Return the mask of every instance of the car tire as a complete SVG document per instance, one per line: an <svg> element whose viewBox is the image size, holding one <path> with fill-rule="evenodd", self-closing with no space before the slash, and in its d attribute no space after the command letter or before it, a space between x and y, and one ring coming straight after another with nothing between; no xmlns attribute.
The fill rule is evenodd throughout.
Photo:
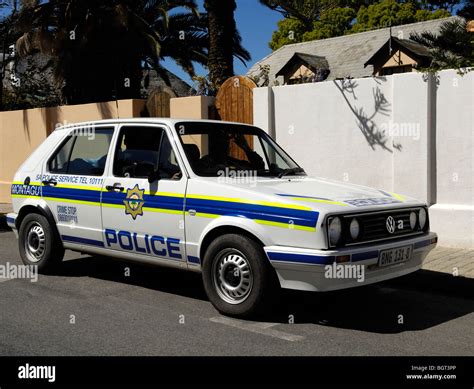
<svg viewBox="0 0 474 389"><path fill-rule="evenodd" d="M21 258L24 264L38 266L38 273L49 273L55 270L62 260L64 256L64 248L56 231L45 216L37 214L30 214L25 217L20 226L19 231L19 249Z"/></svg>
<svg viewBox="0 0 474 389"><path fill-rule="evenodd" d="M280 286L275 271L271 266L261 246L253 240L245 236L236 234L228 234L220 237L211 242L204 255L202 274L206 293L213 306L221 313L229 316L242 317L250 317L268 313L277 299Z"/></svg>

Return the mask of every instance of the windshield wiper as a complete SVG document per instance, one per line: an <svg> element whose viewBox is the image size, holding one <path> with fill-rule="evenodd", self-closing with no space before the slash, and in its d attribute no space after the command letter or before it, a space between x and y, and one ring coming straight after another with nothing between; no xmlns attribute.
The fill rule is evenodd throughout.
<svg viewBox="0 0 474 389"><path fill-rule="evenodd" d="M283 171L279 173L278 178L283 178L284 176L297 174L298 173L305 173L304 169L300 167L295 167L297 168L292 168L286 169Z"/></svg>

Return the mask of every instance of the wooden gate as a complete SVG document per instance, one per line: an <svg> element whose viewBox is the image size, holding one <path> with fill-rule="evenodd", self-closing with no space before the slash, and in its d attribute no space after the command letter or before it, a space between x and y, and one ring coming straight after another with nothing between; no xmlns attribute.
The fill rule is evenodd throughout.
<svg viewBox="0 0 474 389"><path fill-rule="evenodd" d="M253 81L247 77L243 76L235 76L226 80L220 88L217 95L215 105L221 120L249 124L253 124L253 89L257 87ZM247 157L241 148L232 142L230 143L230 154L237 159L247 160ZM245 138L250 147L253 148L253 139L250 135Z"/></svg>
<svg viewBox="0 0 474 389"><path fill-rule="evenodd" d="M176 95L172 89L167 87L163 87L155 89L151 92L148 99L146 104L148 112L151 117L157 117L170 118L170 99L176 97Z"/></svg>
<svg viewBox="0 0 474 389"><path fill-rule="evenodd" d="M231 121L249 124L253 124L253 90L257 85L250 79L244 76L235 76L226 80L220 88L216 98L216 106L221 120L227 121Z"/></svg>

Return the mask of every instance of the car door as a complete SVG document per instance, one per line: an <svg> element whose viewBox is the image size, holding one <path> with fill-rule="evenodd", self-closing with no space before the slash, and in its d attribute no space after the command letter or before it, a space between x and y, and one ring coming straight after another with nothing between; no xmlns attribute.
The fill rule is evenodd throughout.
<svg viewBox="0 0 474 389"><path fill-rule="evenodd" d="M102 221L100 215L100 205L101 191L105 176L107 157L110 152L114 130L114 125L96 125L87 127L73 127L48 160L44 164L41 177L42 189L42 194L55 218L58 230L65 246L78 249L77 246L102 247L103 243Z"/></svg>
<svg viewBox="0 0 474 389"><path fill-rule="evenodd" d="M128 253L128 255L153 257L158 261L171 261L176 265L186 266L185 254L184 215L184 197L187 178L178 160L174 142L171 142L165 126L149 124L122 124L119 129L115 145L113 158L104 185L101 208L105 248Z"/></svg>

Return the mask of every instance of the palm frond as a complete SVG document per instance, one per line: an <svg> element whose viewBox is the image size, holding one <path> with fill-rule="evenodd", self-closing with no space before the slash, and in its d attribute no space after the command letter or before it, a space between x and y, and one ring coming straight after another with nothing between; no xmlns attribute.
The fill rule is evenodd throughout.
<svg viewBox="0 0 474 389"><path fill-rule="evenodd" d="M458 68L474 66L474 43L472 39L472 34L467 31L467 21L458 19L452 21L448 21L442 24L440 28L439 33L435 34L429 31L419 33L411 34L410 39L430 49L432 57L431 69L436 70L448 68Z"/></svg>

